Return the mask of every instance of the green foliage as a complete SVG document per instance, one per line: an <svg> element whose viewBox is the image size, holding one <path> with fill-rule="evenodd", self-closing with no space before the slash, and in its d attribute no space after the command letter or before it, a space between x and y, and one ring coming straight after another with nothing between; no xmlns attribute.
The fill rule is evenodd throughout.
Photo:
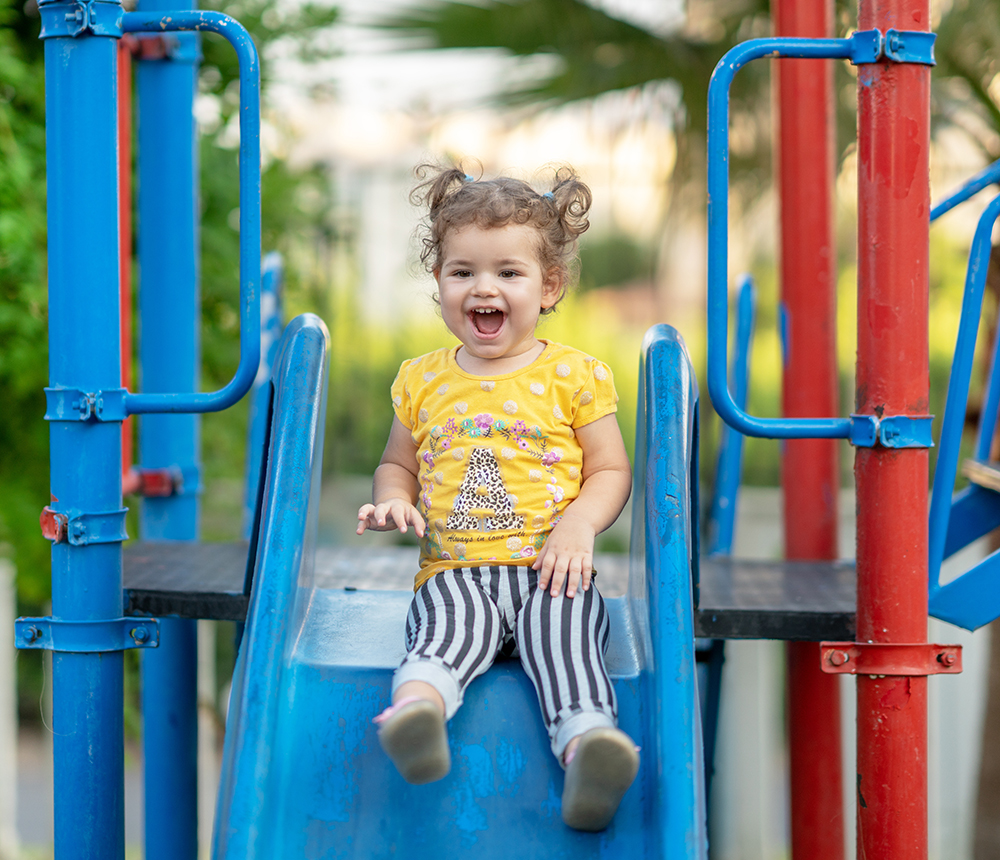
<svg viewBox="0 0 1000 860"><path fill-rule="evenodd" d="M651 248L643 245L628 235L614 233L601 236L586 235L580 242L580 290L586 290L608 286L612 287L621 286L638 280L651 281L655 270L654 254Z"/></svg>
<svg viewBox="0 0 1000 860"><path fill-rule="evenodd" d="M995 83L998 71L997 58L1000 54L1000 26L995 3L978 0L953 0L937 27L938 37L935 44L936 67L932 78L933 116L936 127L959 126L971 141L978 145L989 160L1000 158L1000 138L996 135L1000 127L1000 92Z"/></svg>
<svg viewBox="0 0 1000 860"><path fill-rule="evenodd" d="M0 424L0 545L7 546L20 570L36 574L19 578L22 598L28 605L37 605L45 597L44 572L48 565L48 544L39 533L38 513L48 499L48 457L47 428L41 420L45 408L43 390L47 380L45 256L46 239L44 154L45 150L42 50L37 40L37 22L28 18L16 0L0 0L0 346L0 398L4 405L4 419Z"/></svg>

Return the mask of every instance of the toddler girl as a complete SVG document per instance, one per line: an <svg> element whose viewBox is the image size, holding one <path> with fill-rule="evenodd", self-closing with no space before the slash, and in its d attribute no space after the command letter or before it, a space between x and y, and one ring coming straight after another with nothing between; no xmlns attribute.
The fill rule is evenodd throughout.
<svg viewBox="0 0 1000 860"><path fill-rule="evenodd" d="M437 280L441 316L460 343L404 362L391 389L395 417L373 485L373 503L360 508L358 531L413 528L420 539L420 567L406 624L407 655L393 678L392 705L377 718L381 745L406 781L423 784L444 777L451 767L445 724L460 706L465 688L500 655L518 655L536 690L553 752L566 769L561 815L569 827L599 831L609 824L638 769L637 747L616 726L616 697L603 661L610 631L604 602L591 580L595 536L615 522L630 494L631 471L615 415L617 398L609 368L583 352L535 337L540 314L551 312L567 290L578 237L589 227L590 190L568 168L557 171L552 189L541 195L524 182L504 177L477 181L458 168L437 170L414 194L430 211L421 259Z"/></svg>

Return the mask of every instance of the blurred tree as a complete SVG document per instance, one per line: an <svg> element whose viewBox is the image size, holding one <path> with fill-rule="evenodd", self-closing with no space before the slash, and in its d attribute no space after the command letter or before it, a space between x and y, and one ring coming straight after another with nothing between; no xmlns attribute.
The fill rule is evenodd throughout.
<svg viewBox="0 0 1000 860"><path fill-rule="evenodd" d="M770 34L768 0L688 0L684 18L675 29L662 33L621 19L583 0L485 0L475 3L436 0L380 19L376 25L398 36L404 47L444 49L500 49L513 58L549 58L553 71L526 85L509 89L501 95L502 104L550 107L656 82L673 81L681 95L673 115L679 150L671 191L676 194L692 180L701 194L708 83L717 61L738 41ZM1000 53L1000 33L995 0L953 0L941 4L933 85L933 128L961 128L990 161L1000 157L1000 78L996 58ZM735 78L731 102L731 126L740 133L732 142L730 169L734 184L751 195L770 184L770 90L765 84L768 63L752 63ZM855 89L846 64L839 62L836 81L839 153L847 152L855 140ZM856 24L855 1L836 0L837 35L845 36Z"/></svg>
<svg viewBox="0 0 1000 860"><path fill-rule="evenodd" d="M708 86L714 67L726 50L741 40L765 34L769 25L768 0L691 0L679 29L662 34L616 17L583 0L485 0L481 4L446 0L415 7L380 19L376 25L398 36L404 47L444 49L500 49L515 58L552 59L552 72L500 95L503 105L552 107L612 92L671 80L681 95L672 101L672 120L677 133L678 158L672 181L672 199L693 176L703 176ZM752 139L768 138L769 94L762 82L767 65L754 63L737 77L732 89L732 109ZM766 147L734 147L732 169L748 177L762 169L767 176L769 155ZM742 163L750 155L751 164Z"/></svg>

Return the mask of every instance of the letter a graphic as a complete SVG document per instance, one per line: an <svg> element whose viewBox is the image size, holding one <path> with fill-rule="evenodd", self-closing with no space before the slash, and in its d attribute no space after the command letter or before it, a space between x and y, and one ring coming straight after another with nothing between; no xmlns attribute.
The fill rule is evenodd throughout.
<svg viewBox="0 0 1000 860"><path fill-rule="evenodd" d="M448 516L446 525L447 529L492 531L523 528L525 517L514 513L498 462L492 448L474 448L470 454L466 473L461 484L453 506L453 512Z"/></svg>

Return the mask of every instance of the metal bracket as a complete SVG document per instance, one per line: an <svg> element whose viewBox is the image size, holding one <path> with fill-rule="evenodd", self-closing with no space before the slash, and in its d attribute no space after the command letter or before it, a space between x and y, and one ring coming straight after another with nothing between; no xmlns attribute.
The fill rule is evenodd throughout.
<svg viewBox="0 0 1000 860"><path fill-rule="evenodd" d="M72 621L45 617L41 618L20 618L15 621L15 644L18 649L44 650L73 653L92 653L115 652L129 649L159 647L159 623L157 619L145 618L123 618L91 621Z"/></svg>
<svg viewBox="0 0 1000 860"><path fill-rule="evenodd" d="M111 422L124 421L127 416L125 405L125 398L128 392L123 388L102 390L90 393L76 388L45 388L46 410L44 418L49 421L83 421L94 420L102 422Z"/></svg>
<svg viewBox="0 0 1000 860"><path fill-rule="evenodd" d="M124 10L119 0L75 0L75 2L48 2L40 0L39 9L42 23L39 38L44 39L56 37L76 37L88 33L101 36L121 37Z"/></svg>
<svg viewBox="0 0 1000 860"><path fill-rule="evenodd" d="M929 448L934 446L932 435L933 416L878 416L867 414L851 414L850 443L857 447L873 447L877 444L887 448Z"/></svg>
<svg viewBox="0 0 1000 860"><path fill-rule="evenodd" d="M908 31L889 29L883 34L877 29L854 32L849 39L851 45L850 62L855 65L870 64L875 63L884 58L892 62L936 65L933 48L938 34L924 31Z"/></svg>
<svg viewBox="0 0 1000 860"><path fill-rule="evenodd" d="M962 670L962 646L925 643L907 644L885 643L829 642L821 642L821 669L826 674L865 674L873 676L924 676L938 674L959 674Z"/></svg>
<svg viewBox="0 0 1000 860"><path fill-rule="evenodd" d="M151 498L199 494L202 490L200 474L201 470L199 464L190 464L182 466L175 465L167 467L149 468L139 467L135 470L139 478L138 495Z"/></svg>
<svg viewBox="0 0 1000 860"><path fill-rule="evenodd" d="M849 37L850 49L849 61L854 65L868 64L877 62L881 58L883 40L882 33L876 29L862 31L856 31Z"/></svg>
<svg viewBox="0 0 1000 860"><path fill-rule="evenodd" d="M123 37L131 42L133 55L139 60L148 61L167 60L177 62L198 63L202 58L200 34L179 32L160 35L145 34L127 35Z"/></svg>
<svg viewBox="0 0 1000 860"><path fill-rule="evenodd" d="M887 29L883 41L883 53L886 58L894 62L920 64L934 66L936 62L934 55L934 46L937 34L924 31L905 31L893 29Z"/></svg>
<svg viewBox="0 0 1000 860"><path fill-rule="evenodd" d="M119 543L127 540L126 521L127 508L105 512L58 511L46 505L39 518L43 536L56 543L67 542L74 546L83 546L100 543Z"/></svg>
<svg viewBox="0 0 1000 860"><path fill-rule="evenodd" d="M169 497L177 493L178 485L182 483L182 478L177 468L166 467L162 468L136 469L139 479L138 494L144 497L155 498Z"/></svg>
<svg viewBox="0 0 1000 860"><path fill-rule="evenodd" d="M39 518L41 530L44 538L58 543L66 540L67 531L68 517L64 514L56 511L47 505L42 511Z"/></svg>

